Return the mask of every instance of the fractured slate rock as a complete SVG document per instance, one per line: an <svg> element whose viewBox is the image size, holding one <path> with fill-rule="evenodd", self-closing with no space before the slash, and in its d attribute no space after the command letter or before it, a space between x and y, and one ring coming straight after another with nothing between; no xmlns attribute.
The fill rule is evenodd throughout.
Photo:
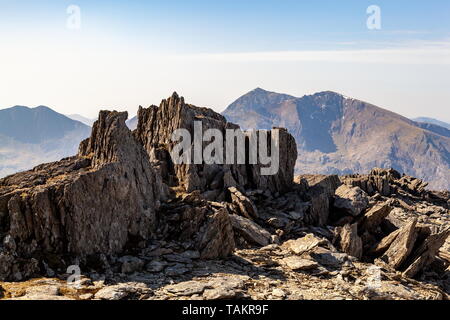
<svg viewBox="0 0 450 320"><path fill-rule="evenodd" d="M340 210L345 213L350 215L354 217L358 216L369 206L368 196L363 190L358 187L350 187L344 184L337 189L335 195L334 207Z"/></svg>

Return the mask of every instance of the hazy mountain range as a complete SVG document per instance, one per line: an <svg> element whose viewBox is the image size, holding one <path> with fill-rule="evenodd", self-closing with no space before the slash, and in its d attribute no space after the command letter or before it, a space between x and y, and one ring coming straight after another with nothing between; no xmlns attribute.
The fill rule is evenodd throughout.
<svg viewBox="0 0 450 320"><path fill-rule="evenodd" d="M415 118L411 120L421 123L430 124L431 124L446 128L446 129L450 130L450 124L436 119L425 117L418 117L420 118Z"/></svg>
<svg viewBox="0 0 450 320"><path fill-rule="evenodd" d="M298 173L312 173L335 174L364 173L375 167L387 168L392 167L399 171L421 178L430 183L430 188L439 189L450 189L450 131L446 128L435 124L415 121L365 102L350 98L334 92L322 92L300 98L268 91L258 88L244 95L231 104L223 113L229 121L239 124L243 128L269 129L273 127L285 127L295 136L298 146L299 155L296 167Z"/></svg>
<svg viewBox="0 0 450 320"><path fill-rule="evenodd" d="M23 106L17 106L0 110L0 177L1 177L21 171L30 169L39 164L55 161L76 154L80 142L89 136L91 131L91 127L96 120L85 117L77 114L65 115L56 112L48 107L42 106L31 108ZM137 117L128 120L127 123L131 129L135 129L137 125Z"/></svg>
<svg viewBox="0 0 450 320"><path fill-rule="evenodd" d="M296 168L298 173L342 174L367 172L374 167L391 167L430 182L430 187L436 189L450 189L450 125L430 118L419 118L411 120L379 107L329 91L299 98L293 96L271 92L258 88L244 95L231 104L223 113L229 121L239 124L244 129L269 129L273 127L286 127L297 140L299 155ZM32 108L17 106L12 108L0 110L0 177L30 168L41 163L55 161L76 153L80 141L89 136L92 123L96 120L77 115L65 116L43 106ZM137 117L132 117L126 122L130 129L135 129L137 125Z"/></svg>
<svg viewBox="0 0 450 320"><path fill-rule="evenodd" d="M30 108L21 106L16 106L11 108L0 110L0 177L20 171L29 169L41 163L55 161L76 153L80 142L90 135L91 128L83 123L73 120L46 107L42 106L34 108Z"/></svg>

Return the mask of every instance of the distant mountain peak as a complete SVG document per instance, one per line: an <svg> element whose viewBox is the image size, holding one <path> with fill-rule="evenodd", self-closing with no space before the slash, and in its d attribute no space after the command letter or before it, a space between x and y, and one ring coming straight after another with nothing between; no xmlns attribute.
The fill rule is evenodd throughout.
<svg viewBox="0 0 450 320"><path fill-rule="evenodd" d="M334 91L328 90L324 90L326 91L322 91L312 94L315 95L335 95L343 97L344 95Z"/></svg>
<svg viewBox="0 0 450 320"><path fill-rule="evenodd" d="M284 127L295 137L299 148L299 158L297 162L297 171L302 172L328 174L347 174L367 171L374 167L392 167L399 171L415 176L430 182L430 187L438 189L450 189L450 131L435 124L425 124L412 121L398 114L363 101L329 90L303 96L299 98L258 88L240 97L223 112L228 121L238 124L244 129L270 129L274 127Z"/></svg>
<svg viewBox="0 0 450 320"><path fill-rule="evenodd" d="M31 108L35 110L41 110L46 111L57 112L48 107L43 105L40 105L34 108Z"/></svg>
<svg viewBox="0 0 450 320"><path fill-rule="evenodd" d="M81 141L90 135L90 127L57 112L46 106L40 106L31 108L24 106L16 106L9 108L0 110L0 147L1 151L0 172L0 177L16 172L30 169L39 163L55 161L68 156L72 155L76 152Z"/></svg>
<svg viewBox="0 0 450 320"><path fill-rule="evenodd" d="M16 105L14 106L9 108L1 109L0 112L3 111L9 110L10 111L14 111L33 112L49 112L57 114L59 113L49 107L44 105L34 106L36 107L31 107L20 105Z"/></svg>
<svg viewBox="0 0 450 320"><path fill-rule="evenodd" d="M31 108L26 106L20 105L16 105L14 106L9 108L1 109L0 111L5 110L31 110Z"/></svg>
<svg viewBox="0 0 450 320"><path fill-rule="evenodd" d="M62 114L59 113L46 106L40 106L32 108L24 106L17 106L0 110L0 135L13 138L15 140L22 143L39 143L50 140L59 139L65 136L68 132L72 132L80 129L84 131L89 130L89 127L79 121L75 121Z"/></svg>
<svg viewBox="0 0 450 320"><path fill-rule="evenodd" d="M305 95L302 97L300 98L311 97L331 97L338 98L355 100L354 98L347 96L341 93L329 90L324 90L326 91L322 91L314 93L309 95Z"/></svg>
<svg viewBox="0 0 450 320"><path fill-rule="evenodd" d="M268 93L270 92L260 87L258 87L249 92L254 93Z"/></svg>

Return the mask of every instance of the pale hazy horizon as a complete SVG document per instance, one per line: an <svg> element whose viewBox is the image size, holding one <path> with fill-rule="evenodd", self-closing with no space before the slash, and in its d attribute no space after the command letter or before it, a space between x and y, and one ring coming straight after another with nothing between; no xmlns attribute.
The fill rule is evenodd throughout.
<svg viewBox="0 0 450 320"><path fill-rule="evenodd" d="M422 4L405 1L376 1L381 10L381 30L368 30L366 23L368 16L366 10L372 3L367 1L323 2L316 4L293 1L259 1L216 3L198 0L189 2L173 1L169 4L160 1L119 3L111 1L59 1L0 1L0 35L3 45L1 52L0 109L21 105L31 107L45 105L62 114L79 114L88 118L95 118L101 109L127 110L132 118L140 105L146 107L168 97L175 91L184 96L187 102L221 112L238 97L257 87L298 97L328 90L368 102L410 118L427 116L450 123L450 21L444 17L450 9L449 2L435 0ZM74 3L80 10L80 29L67 28L67 20L74 14L66 11Z"/></svg>

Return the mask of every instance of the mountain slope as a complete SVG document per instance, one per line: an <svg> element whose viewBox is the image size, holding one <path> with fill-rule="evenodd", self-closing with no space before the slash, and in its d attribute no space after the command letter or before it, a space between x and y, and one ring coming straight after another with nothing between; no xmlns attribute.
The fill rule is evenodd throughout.
<svg viewBox="0 0 450 320"><path fill-rule="evenodd" d="M67 115L67 117L73 120L78 121L82 123L91 127L92 127L96 119L90 119L81 115L77 114L69 114L71 115Z"/></svg>
<svg viewBox="0 0 450 320"><path fill-rule="evenodd" d="M89 136L90 131L90 127L80 122L72 120L65 116L56 112L49 108L41 106L36 108L31 108L20 106L16 106L11 108L0 110L0 177L20 171L29 169L40 163L58 160L76 153L79 143L84 139Z"/></svg>
<svg viewBox="0 0 450 320"><path fill-rule="evenodd" d="M22 143L40 143L52 139L60 139L68 132L73 131L87 129L87 126L77 121L74 121L65 116L54 111L47 107L41 106L32 109L27 107L19 106L0 110L0 135L8 136Z"/></svg>
<svg viewBox="0 0 450 320"><path fill-rule="evenodd" d="M430 131L442 136L449 137L450 137L450 130L446 128L445 127L430 123L420 122L416 122L417 125L423 129L426 130Z"/></svg>
<svg viewBox="0 0 450 320"><path fill-rule="evenodd" d="M256 89L238 99L225 110L223 114L229 121L239 124L245 129L255 128L268 129L275 127L285 127L295 136L299 150L299 156L296 167L298 172L333 174L345 174L371 171L373 167L392 168L419 177L430 183L430 187L436 189L450 189L450 138L444 134L439 134L435 127L423 128L421 124L379 107L329 91L299 98L267 91L260 89Z"/></svg>
<svg viewBox="0 0 450 320"><path fill-rule="evenodd" d="M430 124L435 125L446 128L446 129L450 130L450 124L436 119L425 117L418 117L420 118L411 119L416 122Z"/></svg>

